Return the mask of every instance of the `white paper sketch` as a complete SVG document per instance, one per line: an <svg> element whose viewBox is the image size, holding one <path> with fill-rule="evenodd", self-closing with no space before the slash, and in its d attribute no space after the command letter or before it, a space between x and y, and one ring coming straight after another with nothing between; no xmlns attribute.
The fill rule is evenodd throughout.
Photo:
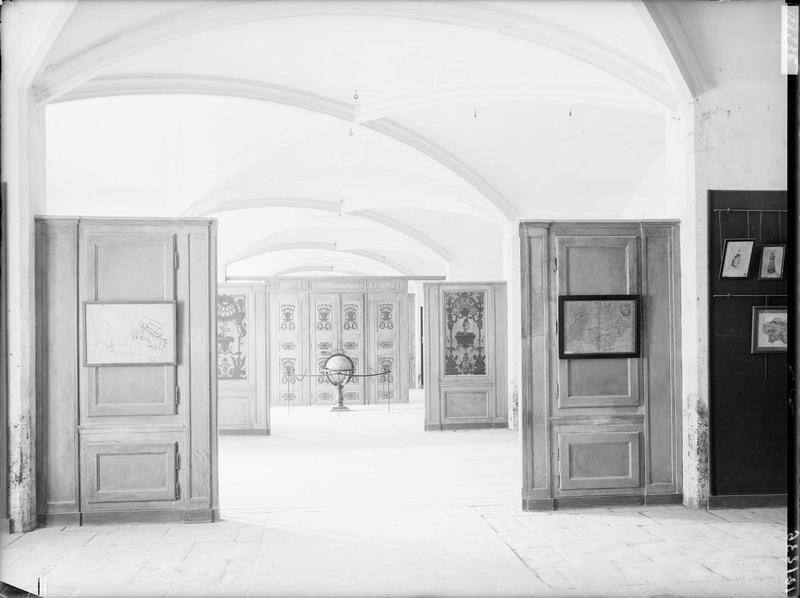
<svg viewBox="0 0 800 598"><path fill-rule="evenodd" d="M153 303L85 303L85 325L86 365L174 364L176 357L175 326L175 302L157 302Z"/></svg>

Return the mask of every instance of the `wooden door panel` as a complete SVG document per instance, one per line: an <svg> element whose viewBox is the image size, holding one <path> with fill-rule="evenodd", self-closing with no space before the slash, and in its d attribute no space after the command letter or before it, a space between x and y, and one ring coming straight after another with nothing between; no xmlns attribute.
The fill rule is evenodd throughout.
<svg viewBox="0 0 800 598"><path fill-rule="evenodd" d="M116 366L112 367L96 367L88 368L90 394L88 408L88 417L110 416L167 415L176 413L176 389L171 367L157 366ZM149 371L142 375L145 368Z"/></svg>
<svg viewBox="0 0 800 598"><path fill-rule="evenodd" d="M399 377L400 323L404 320L399 312L400 304L396 296L383 295L377 297L374 306L375 337L377 345L375 372L390 371L387 374L370 379L371 393L373 402L383 403L389 401L396 402L398 395Z"/></svg>
<svg viewBox="0 0 800 598"><path fill-rule="evenodd" d="M322 373L326 359L339 348L339 341L338 332L340 327L338 295L328 294L329 295L312 294L310 303L311 307L311 322L312 356L311 371L317 374L311 383L312 389L311 393L313 402L332 404L338 399L337 391L326 379Z"/></svg>
<svg viewBox="0 0 800 598"><path fill-rule="evenodd" d="M221 392L220 394L219 409L219 425L220 429L249 429L254 426L253 403L254 398L251 392L246 389L240 390L228 390L224 395L224 400Z"/></svg>
<svg viewBox="0 0 800 598"><path fill-rule="evenodd" d="M91 235L87 237L87 248L89 256L89 278L94 301L158 301L174 299L174 266L175 238L174 234L150 235L123 235Z"/></svg>
<svg viewBox="0 0 800 598"><path fill-rule="evenodd" d="M87 478L85 486L85 499L87 503L105 503L159 501L177 501L177 462L178 442L87 442L85 446L84 456L85 462L84 474Z"/></svg>
<svg viewBox="0 0 800 598"><path fill-rule="evenodd" d="M444 408L443 413L445 420L450 419L485 419L489 417L490 391L468 390L449 390L443 392L444 398Z"/></svg>
<svg viewBox="0 0 800 598"><path fill-rule="evenodd" d="M297 405L306 402L305 389L309 382L295 382L291 372L301 377L306 371L317 371L305 364L304 351L309 333L306 328L304 313L307 304L301 301L301 293L294 293L271 293L269 302L272 315L270 319L272 324L270 333L276 340L271 341L272 353L275 357L272 361L272 401Z"/></svg>
<svg viewBox="0 0 800 598"><path fill-rule="evenodd" d="M558 274L556 296L567 295L637 294L639 290L638 257L638 239L633 236L565 236L556 236L556 254ZM622 358L605 358L601 359L558 360L558 390L557 407L570 409L608 407L634 407L639 405L639 386L638 360Z"/></svg>
<svg viewBox="0 0 800 598"><path fill-rule="evenodd" d="M133 234L127 226L125 234L111 234L106 232L115 226L101 226L103 233L87 232L85 236L85 256L83 265L86 269L87 286L83 292L83 301L123 301L130 302L167 301L175 299L175 275L176 235L172 232L157 234L151 231ZM163 415L177 414L178 391L176 381L176 365L137 365L133 366L87 366L87 407L83 419L114 416L127 417Z"/></svg>
<svg viewBox="0 0 800 598"><path fill-rule="evenodd" d="M338 333L340 350L352 359L355 367L355 372L361 374L367 373L366 362L364 358L365 349L364 344L364 319L363 294L341 294L338 298L340 309L338 321L339 325ZM363 390L364 386L364 378L352 378L345 386L343 390L343 398L346 403L360 404L364 402ZM334 397L338 400L338 394L334 392Z"/></svg>
<svg viewBox="0 0 800 598"><path fill-rule="evenodd" d="M560 490L634 488L639 487L639 432L628 432L564 433L558 435L558 469Z"/></svg>

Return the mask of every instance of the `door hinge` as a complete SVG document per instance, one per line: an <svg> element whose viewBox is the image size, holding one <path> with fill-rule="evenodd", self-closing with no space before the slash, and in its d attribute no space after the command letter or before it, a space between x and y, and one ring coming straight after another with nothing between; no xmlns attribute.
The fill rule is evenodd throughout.
<svg viewBox="0 0 800 598"><path fill-rule="evenodd" d="M560 383L557 383L556 392L556 399L558 399L560 395Z"/></svg>
<svg viewBox="0 0 800 598"><path fill-rule="evenodd" d="M181 488L180 484L177 480L175 486L175 496L176 500L181 498Z"/></svg>
<svg viewBox="0 0 800 598"><path fill-rule="evenodd" d="M175 388L174 401L175 412L177 413L178 409L178 406L180 402L180 389L177 385Z"/></svg>
<svg viewBox="0 0 800 598"><path fill-rule="evenodd" d="M180 453L176 453L175 462L175 469L178 470L180 469L181 465L181 457Z"/></svg>
<svg viewBox="0 0 800 598"><path fill-rule="evenodd" d="M553 271L556 272L558 271L558 267L557 256L554 256L553 261Z"/></svg>
<svg viewBox="0 0 800 598"><path fill-rule="evenodd" d="M556 335L558 335L559 327L559 323L557 319L555 322L555 329Z"/></svg>
<svg viewBox="0 0 800 598"><path fill-rule="evenodd" d="M179 254L176 250L173 254L173 263L174 269L178 269L179 267Z"/></svg>

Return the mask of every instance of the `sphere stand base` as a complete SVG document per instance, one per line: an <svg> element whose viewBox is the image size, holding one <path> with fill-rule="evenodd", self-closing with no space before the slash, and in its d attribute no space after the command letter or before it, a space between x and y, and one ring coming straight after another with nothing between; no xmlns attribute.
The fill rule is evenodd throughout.
<svg viewBox="0 0 800 598"><path fill-rule="evenodd" d="M338 393L338 403L332 407L331 411L349 411L349 408L343 404L343 385L337 385Z"/></svg>

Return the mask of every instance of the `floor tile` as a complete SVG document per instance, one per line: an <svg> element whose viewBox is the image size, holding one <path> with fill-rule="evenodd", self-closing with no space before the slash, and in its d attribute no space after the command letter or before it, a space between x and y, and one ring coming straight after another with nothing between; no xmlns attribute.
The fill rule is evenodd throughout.
<svg viewBox="0 0 800 598"><path fill-rule="evenodd" d="M761 580L766 579L781 580L786 578L786 561L776 558L717 559L709 558L699 561L704 565L729 580Z"/></svg>
<svg viewBox="0 0 800 598"><path fill-rule="evenodd" d="M228 561L255 561L258 554L259 544L250 542L195 542L185 558L186 561L217 559Z"/></svg>
<svg viewBox="0 0 800 598"><path fill-rule="evenodd" d="M694 561L706 558L712 559L717 558L724 558L729 555L716 545L704 540L692 540L688 541L669 541L657 543L641 544L635 546L636 550L645 555L651 560L655 562L682 561Z"/></svg>
<svg viewBox="0 0 800 598"><path fill-rule="evenodd" d="M681 561L679 565L674 562L657 562L647 563L643 562L617 565L631 580L635 580L642 584L669 584L677 582L703 582L724 580L723 576L697 563L689 561Z"/></svg>
<svg viewBox="0 0 800 598"><path fill-rule="evenodd" d="M632 578L615 565L585 565L581 567L572 567L537 570L537 575L541 581L554 589L581 589L585 592L586 588L595 588L605 586L623 586L636 585L639 581Z"/></svg>
<svg viewBox="0 0 800 598"><path fill-rule="evenodd" d="M651 562L647 555L626 544L616 543L589 543L585 544L574 544L556 547L555 550L574 566L579 567L587 563L616 563ZM654 546L651 544L644 544L636 547Z"/></svg>
<svg viewBox="0 0 800 598"><path fill-rule="evenodd" d="M670 541L681 541L698 540L721 539L725 540L734 537L725 531L724 527L713 524L702 525L681 523L679 524L659 525L648 527L647 531L663 540Z"/></svg>
<svg viewBox="0 0 800 598"><path fill-rule="evenodd" d="M142 582L151 583L155 582L168 583L184 583L188 580L199 583L214 582L222 582L227 564L223 559L206 559L202 560L184 561L176 563L152 563L138 573L134 581L138 583Z"/></svg>

